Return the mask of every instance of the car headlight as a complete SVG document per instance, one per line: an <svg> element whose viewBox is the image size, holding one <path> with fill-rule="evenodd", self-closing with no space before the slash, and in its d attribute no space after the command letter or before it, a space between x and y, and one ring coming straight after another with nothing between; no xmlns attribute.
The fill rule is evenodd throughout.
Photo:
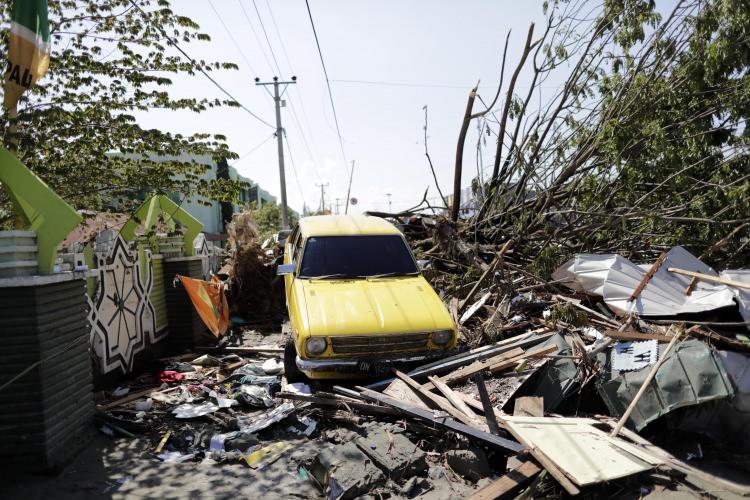
<svg viewBox="0 0 750 500"><path fill-rule="evenodd" d="M308 353L314 355L318 355L322 353L326 350L327 346L327 342L325 337L311 337L307 339L305 346Z"/></svg>
<svg viewBox="0 0 750 500"><path fill-rule="evenodd" d="M437 345L447 345L452 340L453 334L452 330L439 330L441 331L436 331L432 333L432 342Z"/></svg>

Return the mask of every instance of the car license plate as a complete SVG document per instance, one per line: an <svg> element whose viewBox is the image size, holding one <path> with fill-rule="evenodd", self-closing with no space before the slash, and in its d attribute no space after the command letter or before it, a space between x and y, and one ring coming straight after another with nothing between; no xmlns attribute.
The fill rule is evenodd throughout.
<svg viewBox="0 0 750 500"><path fill-rule="evenodd" d="M388 364L375 361L364 360L360 360L358 363L357 368L359 372L365 373L373 375L381 375L390 373L392 367Z"/></svg>

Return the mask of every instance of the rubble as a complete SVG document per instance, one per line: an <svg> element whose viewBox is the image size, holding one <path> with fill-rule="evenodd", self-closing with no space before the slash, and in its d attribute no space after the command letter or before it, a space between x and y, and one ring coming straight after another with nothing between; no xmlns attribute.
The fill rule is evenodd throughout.
<svg viewBox="0 0 750 500"><path fill-rule="evenodd" d="M443 234L433 240L430 256L446 251L427 273L460 324L461 346L447 356L379 380L287 383L278 357L285 338L272 336L171 359L151 375L118 390L121 397L99 404L100 423L112 439L129 439L141 433L150 437L149 457L185 468L190 463L209 462L220 468L240 464L258 474L280 469L290 471L296 484L311 484L325 498L495 498L516 495L601 495L610 490L642 495L644 491L717 492L750 495L750 487L698 469L707 456L747 451L746 427L750 421L748 348L735 332L746 331L745 325L721 319L713 307L703 307L708 297L721 298L719 312L742 315L743 292L725 283L692 286L692 298L676 298L677 291L685 295L691 280L668 267L679 265L706 272L683 248L667 252L658 264L632 265L617 257L577 257L562 266L552 283L534 276L516 264L511 244L468 252L470 245L458 244ZM686 431L693 441L689 465L671 451L670 435ZM470 260L481 272L458 280L453 262ZM616 268L632 270L632 279L615 282L611 271ZM425 225L412 227L408 235L424 240L429 232ZM682 304L666 317L656 304Z"/></svg>

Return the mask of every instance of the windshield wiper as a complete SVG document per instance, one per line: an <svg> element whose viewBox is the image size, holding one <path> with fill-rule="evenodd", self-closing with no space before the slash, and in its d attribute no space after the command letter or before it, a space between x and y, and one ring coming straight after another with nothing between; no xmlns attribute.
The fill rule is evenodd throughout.
<svg viewBox="0 0 750 500"><path fill-rule="evenodd" d="M363 276L349 274L343 273L334 273L334 274L306 277L301 278L307 278L313 280L329 279L348 278L362 278Z"/></svg>
<svg viewBox="0 0 750 500"><path fill-rule="evenodd" d="M410 272L406 273L402 272L387 272L389 273L384 273L372 275L367 276L368 280L370 278L381 278L385 277L404 276L414 276L420 274L417 272Z"/></svg>

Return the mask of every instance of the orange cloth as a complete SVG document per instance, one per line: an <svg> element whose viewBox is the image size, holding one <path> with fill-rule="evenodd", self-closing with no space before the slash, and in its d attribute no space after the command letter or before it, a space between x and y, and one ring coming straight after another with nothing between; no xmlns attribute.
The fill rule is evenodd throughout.
<svg viewBox="0 0 750 500"><path fill-rule="evenodd" d="M215 275L210 282L186 277L177 274L199 315L208 328L214 335L218 337L226 333L229 323L229 310L224 285Z"/></svg>

